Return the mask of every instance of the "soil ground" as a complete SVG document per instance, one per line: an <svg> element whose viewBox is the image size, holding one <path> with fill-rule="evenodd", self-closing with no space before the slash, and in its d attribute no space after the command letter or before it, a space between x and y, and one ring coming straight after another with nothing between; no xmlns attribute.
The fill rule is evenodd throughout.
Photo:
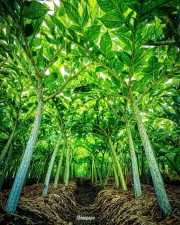
<svg viewBox="0 0 180 225"><path fill-rule="evenodd" d="M91 224L91 225L95 224L99 224L96 219L95 213L92 212L91 207L93 204L95 200L97 193L98 188L97 187L92 185L90 180L82 179L77 182L78 184L77 194L76 199L80 207L79 207L77 212L76 219L73 224L74 225L82 225L87 224L87 225Z"/></svg>
<svg viewBox="0 0 180 225"><path fill-rule="evenodd" d="M115 190L112 179L104 190L98 185L92 185L89 179L79 179L76 181L71 181L66 188L61 182L56 190L53 188L53 184L50 184L48 196L42 196L43 184L35 184L27 186L23 188L17 210L17 214L10 213L6 214L3 210L10 191L10 189L5 189L0 192L0 224L5 225L17 225L22 224L37 225L41 224L42 225L83 225L85 224L106 225L180 225L180 184L166 184L165 186L172 208L173 212L171 216L166 218L163 218L158 206L153 186L145 184L141 184L142 190L142 196L136 200L134 196L133 186L129 186L127 191L122 191L120 188Z"/></svg>

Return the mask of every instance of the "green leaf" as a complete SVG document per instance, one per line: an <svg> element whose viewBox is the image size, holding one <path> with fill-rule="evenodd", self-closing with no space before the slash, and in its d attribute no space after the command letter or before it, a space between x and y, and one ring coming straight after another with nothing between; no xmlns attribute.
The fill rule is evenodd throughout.
<svg viewBox="0 0 180 225"><path fill-rule="evenodd" d="M106 70L103 66L100 66L96 67L96 72L101 72Z"/></svg>
<svg viewBox="0 0 180 225"><path fill-rule="evenodd" d="M137 51L136 52L134 58L134 64L139 64L143 58L144 59L146 56L145 57L146 50L143 48L141 48Z"/></svg>
<svg viewBox="0 0 180 225"><path fill-rule="evenodd" d="M147 67L143 69L142 72L144 73L151 74L152 73L152 69L149 67Z"/></svg>
<svg viewBox="0 0 180 225"><path fill-rule="evenodd" d="M88 0L88 3L91 8L94 8L96 6L97 2L96 0Z"/></svg>
<svg viewBox="0 0 180 225"><path fill-rule="evenodd" d="M32 23L28 24L26 24L24 30L26 37L28 37L32 35L34 31Z"/></svg>
<svg viewBox="0 0 180 225"><path fill-rule="evenodd" d="M54 17L53 16L53 20L56 25L61 33L64 35L65 35L65 28L61 21Z"/></svg>
<svg viewBox="0 0 180 225"><path fill-rule="evenodd" d="M83 27L87 25L89 17L88 14L87 7L85 7L82 14L81 21L81 26Z"/></svg>
<svg viewBox="0 0 180 225"><path fill-rule="evenodd" d="M116 60L117 59L113 58L109 60L108 61L108 66L111 70L112 69L114 68L114 64Z"/></svg>
<svg viewBox="0 0 180 225"><path fill-rule="evenodd" d="M125 27L118 29L117 31L113 32L121 41L127 45L130 50L132 49L132 42L131 39L132 41L130 33L127 33L126 29L123 28Z"/></svg>
<svg viewBox="0 0 180 225"><path fill-rule="evenodd" d="M144 16L149 13L153 11L159 7L168 6L178 6L179 4L179 0L158 0L154 1L150 1L146 4L144 4L142 11L142 16Z"/></svg>
<svg viewBox="0 0 180 225"><path fill-rule="evenodd" d="M158 63L158 58L156 56L152 56L148 61L149 67L152 67L150 68L155 69L157 67Z"/></svg>
<svg viewBox="0 0 180 225"><path fill-rule="evenodd" d="M44 84L45 86L49 86L53 84L57 79L58 78L58 74L56 73L51 73L51 74L47 76L48 75L44 76Z"/></svg>
<svg viewBox="0 0 180 225"><path fill-rule="evenodd" d="M53 54L51 53L51 49L54 47L50 46L48 47L50 48L44 48L43 50L43 54L44 54L46 58L48 58L52 57Z"/></svg>
<svg viewBox="0 0 180 225"><path fill-rule="evenodd" d="M74 41L78 42L77 41L77 35L72 29L68 29L69 32Z"/></svg>
<svg viewBox="0 0 180 225"><path fill-rule="evenodd" d="M32 56L36 56L37 55L36 51L32 51Z"/></svg>
<svg viewBox="0 0 180 225"><path fill-rule="evenodd" d="M43 48L39 48L41 49L37 49L36 52L37 52L36 59L35 61L37 65L40 70L43 70L44 66L47 64L47 60L43 55Z"/></svg>
<svg viewBox="0 0 180 225"><path fill-rule="evenodd" d="M117 74L121 73L124 67L124 64L118 59L116 59L114 65L114 69Z"/></svg>
<svg viewBox="0 0 180 225"><path fill-rule="evenodd" d="M46 40L51 44L56 44L56 41L54 39L47 35L45 35Z"/></svg>
<svg viewBox="0 0 180 225"><path fill-rule="evenodd" d="M73 31L81 33L82 31L81 27L76 25L73 25L68 28L72 30L73 30ZM77 35L76 34L76 36L77 36Z"/></svg>
<svg viewBox="0 0 180 225"><path fill-rule="evenodd" d="M85 52L81 47L78 46L78 50L81 55L86 56L87 56L86 50Z"/></svg>
<svg viewBox="0 0 180 225"><path fill-rule="evenodd" d="M123 23L123 21L117 13L112 13L110 14L105 14L102 18L101 16L100 20L107 28L116 28L120 27Z"/></svg>
<svg viewBox="0 0 180 225"><path fill-rule="evenodd" d="M67 14L70 20L75 23L79 25L80 24L79 22L80 18L78 10L70 3L66 2L63 1L64 7Z"/></svg>
<svg viewBox="0 0 180 225"><path fill-rule="evenodd" d="M137 34L136 40L136 44L135 47L136 45L136 50L137 50L142 46L143 42L143 40L141 34Z"/></svg>
<svg viewBox="0 0 180 225"><path fill-rule="evenodd" d="M68 55L71 51L71 42L67 44L66 47L66 52Z"/></svg>
<svg viewBox="0 0 180 225"><path fill-rule="evenodd" d="M143 92L144 90L148 85L148 76L144 76L142 79L136 82L135 83L132 87L132 90L135 91Z"/></svg>
<svg viewBox="0 0 180 225"><path fill-rule="evenodd" d="M100 51L99 47L95 44L93 44L92 47L92 53L95 55L93 56L99 57Z"/></svg>
<svg viewBox="0 0 180 225"><path fill-rule="evenodd" d="M126 3L129 3L129 6L133 11L138 12L141 10L141 5L139 1L137 0L131 1L127 0L128 2Z"/></svg>
<svg viewBox="0 0 180 225"><path fill-rule="evenodd" d="M35 1L29 2L30 1L25 1L24 4L23 11L22 13L25 18L32 19L37 19L41 17L45 16L45 14L49 11L49 7L40 3Z"/></svg>
<svg viewBox="0 0 180 225"><path fill-rule="evenodd" d="M106 56L109 51L110 51L112 47L112 43L111 38L108 32L108 30L102 37L100 43L100 49L102 53Z"/></svg>
<svg viewBox="0 0 180 225"><path fill-rule="evenodd" d="M41 39L39 38L35 38L33 41L33 47L39 47L41 43Z"/></svg>
<svg viewBox="0 0 180 225"><path fill-rule="evenodd" d="M131 56L126 52L121 52L119 55L120 60L129 67L130 67L131 61Z"/></svg>
<svg viewBox="0 0 180 225"><path fill-rule="evenodd" d="M88 41L94 41L98 36L99 35L101 26L99 25L91 25L93 26L89 27L85 34L85 39Z"/></svg>
<svg viewBox="0 0 180 225"><path fill-rule="evenodd" d="M68 74L72 73L72 67L68 66L69 65L64 65L64 68L65 72L70 73Z"/></svg>
<svg viewBox="0 0 180 225"><path fill-rule="evenodd" d="M115 0L97 0L97 2L100 7L103 11L107 13L111 13L113 11L117 11L117 1Z"/></svg>
<svg viewBox="0 0 180 225"><path fill-rule="evenodd" d="M76 9L78 9L79 1L80 0L73 0L73 3L72 3Z"/></svg>
<svg viewBox="0 0 180 225"><path fill-rule="evenodd" d="M5 58L7 58L7 54L3 51L0 50L1 57L2 56ZM2 62L4 61L3 59Z"/></svg>
<svg viewBox="0 0 180 225"><path fill-rule="evenodd" d="M111 79L113 84L118 88L120 88L120 84L118 80L112 76Z"/></svg>
<svg viewBox="0 0 180 225"><path fill-rule="evenodd" d="M173 47L169 47L167 53L168 59L173 62L175 62L175 61L177 57L178 52L178 48Z"/></svg>
<svg viewBox="0 0 180 225"><path fill-rule="evenodd" d="M167 3L163 4L167 7L170 7L168 6L172 7L176 7L176 10L178 5L179 7L180 3L179 0L171 0L169 1L164 1Z"/></svg>
<svg viewBox="0 0 180 225"><path fill-rule="evenodd" d="M51 35L51 32L47 26L41 26L40 34L45 35Z"/></svg>
<svg viewBox="0 0 180 225"><path fill-rule="evenodd" d="M53 20L51 20L47 17L45 17L45 21L44 21L48 28L49 28L54 34L55 30L54 27L55 29L55 24L51 21Z"/></svg>
<svg viewBox="0 0 180 225"><path fill-rule="evenodd" d="M164 16L169 15L176 11L176 7L159 7L154 10L154 14L159 17L160 17Z"/></svg>
<svg viewBox="0 0 180 225"><path fill-rule="evenodd" d="M117 53L113 51L109 51L106 56L107 61L108 60L115 57L113 56Z"/></svg>
<svg viewBox="0 0 180 225"><path fill-rule="evenodd" d="M32 35L28 38L30 45L31 46L34 42L34 41L36 38L36 36L41 26L43 21L43 17L41 18L40 18L36 20L33 21L33 27L34 31Z"/></svg>

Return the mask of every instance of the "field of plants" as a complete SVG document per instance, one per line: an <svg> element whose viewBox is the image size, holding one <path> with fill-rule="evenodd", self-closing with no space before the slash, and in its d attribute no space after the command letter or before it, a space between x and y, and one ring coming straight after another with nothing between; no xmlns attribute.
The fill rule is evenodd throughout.
<svg viewBox="0 0 180 225"><path fill-rule="evenodd" d="M0 0L0 168L0 224L69 224L129 225L180 224L180 84L180 0L41 0Z"/></svg>

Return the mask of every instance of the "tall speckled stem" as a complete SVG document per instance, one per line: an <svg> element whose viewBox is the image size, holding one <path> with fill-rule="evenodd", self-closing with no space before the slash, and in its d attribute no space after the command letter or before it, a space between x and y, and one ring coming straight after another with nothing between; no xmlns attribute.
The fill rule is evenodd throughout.
<svg viewBox="0 0 180 225"><path fill-rule="evenodd" d="M128 136L129 146L131 158L132 165L133 177L134 186L135 198L137 198L141 196L141 189L139 175L137 160L134 147L133 141L130 128L129 121L126 121L126 129Z"/></svg>
<svg viewBox="0 0 180 225"><path fill-rule="evenodd" d="M59 147L61 139L61 135L60 134L55 148L52 155L49 165L45 180L44 184L43 195L47 195L48 193L48 189L50 180L53 167L57 152L58 152Z"/></svg>
<svg viewBox="0 0 180 225"><path fill-rule="evenodd" d="M116 163L118 171L118 175L119 175L122 188L122 190L127 190L127 187L124 177L120 163L118 159L118 157L115 150L114 146L110 138L109 139L109 144L112 152L113 160L114 158L114 163Z"/></svg>
<svg viewBox="0 0 180 225"><path fill-rule="evenodd" d="M133 108L135 117L136 117L138 128L141 138L145 151L146 156L148 161L148 163L153 181L156 194L158 201L158 203L163 215L166 216L167 216L171 215L172 211L171 206L168 199L164 186L163 180L157 163L152 147L150 141L143 124L142 118L139 111L137 102L135 101L133 96L132 93L130 93L132 106Z"/></svg>
<svg viewBox="0 0 180 225"><path fill-rule="evenodd" d="M26 149L22 160L17 173L7 202L5 207L5 211L8 212L15 212L16 210L20 195L25 179L29 166L34 148L36 141L41 120L42 115L43 103L42 94L41 89L38 98L38 105L36 114L34 122L29 139L27 143Z"/></svg>

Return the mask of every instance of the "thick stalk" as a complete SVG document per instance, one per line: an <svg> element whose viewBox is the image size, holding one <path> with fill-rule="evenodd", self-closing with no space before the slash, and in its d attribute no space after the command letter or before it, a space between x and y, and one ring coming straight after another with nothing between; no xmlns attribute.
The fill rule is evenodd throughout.
<svg viewBox="0 0 180 225"><path fill-rule="evenodd" d="M142 145L142 149L141 160L141 165L142 163L141 168L141 172L142 182L145 183L145 161L144 156L145 158L144 153L144 148Z"/></svg>
<svg viewBox="0 0 180 225"><path fill-rule="evenodd" d="M96 184L97 182L97 174L96 167L95 163L94 156L92 156L92 164L94 172L94 180Z"/></svg>
<svg viewBox="0 0 180 225"><path fill-rule="evenodd" d="M168 199L164 186L163 180L157 163L149 138L144 127L144 126L141 115L140 114L137 103L134 99L132 93L130 93L131 95L131 101L134 112L134 114L136 118L139 131L141 138L145 151L145 152L148 162L152 178L154 185L155 190L159 205L160 208L165 217L171 215L172 211L171 206Z"/></svg>
<svg viewBox="0 0 180 225"><path fill-rule="evenodd" d="M97 174L95 164L94 157L92 154L91 158L92 156L92 175L91 173L92 179L92 183L97 182Z"/></svg>
<svg viewBox="0 0 180 225"><path fill-rule="evenodd" d="M34 148L36 141L41 120L42 114L43 105L42 92L42 88L40 84L40 88L38 98L38 105L36 114L34 122L29 139L27 143L26 149L22 160L17 173L7 202L5 207L5 211L8 212L15 212L16 210L20 195L24 182L27 172L31 159Z"/></svg>
<svg viewBox="0 0 180 225"><path fill-rule="evenodd" d="M43 167L44 166L43 159L39 162L41 163L35 167L39 167L37 169L38 171L36 174L37 183L39 183L40 178L42 173ZM40 164L40 169L39 166Z"/></svg>
<svg viewBox="0 0 180 225"><path fill-rule="evenodd" d="M12 142L14 135L16 131L17 125L17 123L16 123L12 131L6 144L2 151L1 155L0 156L0 165L1 165L6 155L6 153L7 153L10 146Z"/></svg>
<svg viewBox="0 0 180 225"><path fill-rule="evenodd" d="M12 143L9 149L7 160L5 161L5 165L2 172L0 180L0 189L1 191L6 175L9 167L9 163L10 161L13 148L13 147Z"/></svg>
<svg viewBox="0 0 180 225"><path fill-rule="evenodd" d="M91 181L93 185L94 181L94 167L93 163L94 163L93 159L93 155L92 157L91 170Z"/></svg>
<svg viewBox="0 0 180 225"><path fill-rule="evenodd" d="M137 198L141 196L141 189L139 175L137 160L134 147L133 141L130 128L129 122L127 119L126 124L126 129L128 136L129 145L131 157L132 166L133 176L134 188L135 194L135 198Z"/></svg>
<svg viewBox="0 0 180 225"><path fill-rule="evenodd" d="M102 153L102 158L100 172L101 170L101 176L103 179L103 173L104 159L104 154L106 153Z"/></svg>
<svg viewBox="0 0 180 225"><path fill-rule="evenodd" d="M54 188L57 188L58 186L60 172L62 164L64 152L64 149L65 145L64 145L62 150L61 155L59 160L57 169L55 177L54 186Z"/></svg>
<svg viewBox="0 0 180 225"><path fill-rule="evenodd" d="M48 167L48 163L50 159L50 158L49 154L47 154L44 160L44 164L43 162L41 173L39 178L38 181L39 182L43 183L45 179L47 173Z"/></svg>
<svg viewBox="0 0 180 225"><path fill-rule="evenodd" d="M73 166L74 176L75 180L77 177L77 166L75 162L74 162Z"/></svg>
<svg viewBox="0 0 180 225"><path fill-rule="evenodd" d="M66 158L66 162L65 177L65 186L68 186L69 180L70 166L70 143L67 148Z"/></svg>
<svg viewBox="0 0 180 225"><path fill-rule="evenodd" d="M65 185L66 173L66 165L64 165L63 168L62 174L63 182Z"/></svg>
<svg viewBox="0 0 180 225"><path fill-rule="evenodd" d="M102 175L101 170L97 164L97 172L99 177L100 185L102 185L103 184L102 179Z"/></svg>
<svg viewBox="0 0 180 225"><path fill-rule="evenodd" d="M117 172L116 166L114 162L113 163L113 169L115 182L115 188L118 188L119 186L119 182Z"/></svg>
<svg viewBox="0 0 180 225"><path fill-rule="evenodd" d="M74 178L74 172L73 169L74 171L73 167L73 163L74 165L73 160L70 164L70 180L73 180Z"/></svg>
<svg viewBox="0 0 180 225"><path fill-rule="evenodd" d="M115 150L114 146L110 138L108 139L112 153L113 159L114 159L114 163L117 165L118 171L118 172L120 179L122 190L127 190L127 187L124 177L120 163L118 159L118 157Z"/></svg>
<svg viewBox="0 0 180 225"><path fill-rule="evenodd" d="M120 186L119 182L117 170L117 168L113 155L113 154L111 151L112 164L114 176L115 184L115 188L119 188L119 184Z"/></svg>
<svg viewBox="0 0 180 225"><path fill-rule="evenodd" d="M113 163L112 161L108 168L105 180L103 186L104 188L107 184L107 182L109 178L110 173L112 168Z"/></svg>
<svg viewBox="0 0 180 225"><path fill-rule="evenodd" d="M61 135L60 134L55 148L52 155L49 165L45 180L44 184L43 195L47 195L48 193L48 189L51 175L54 163L56 156L60 143L61 139Z"/></svg>
<svg viewBox="0 0 180 225"><path fill-rule="evenodd" d="M29 170L27 173L26 179L29 178L34 178L35 171L36 167L35 169L35 164L33 160L32 162L32 166L30 163Z"/></svg>

